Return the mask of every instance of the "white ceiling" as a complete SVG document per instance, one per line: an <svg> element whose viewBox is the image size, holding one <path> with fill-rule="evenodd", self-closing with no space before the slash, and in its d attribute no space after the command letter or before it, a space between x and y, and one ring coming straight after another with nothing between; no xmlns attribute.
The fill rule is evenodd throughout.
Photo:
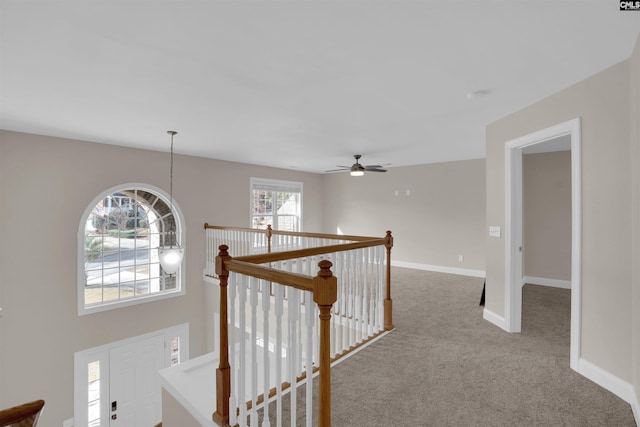
<svg viewBox="0 0 640 427"><path fill-rule="evenodd" d="M640 12L622 12L615 0L425 1L183 1L103 0L60 1L1 0L0 128L6 129L163 151L169 148L168 130L178 130L174 145L177 153L318 172L353 163L352 154L363 154L362 163L397 166L484 157L484 126L629 57L640 32ZM487 95L469 100L467 93L485 90Z"/></svg>

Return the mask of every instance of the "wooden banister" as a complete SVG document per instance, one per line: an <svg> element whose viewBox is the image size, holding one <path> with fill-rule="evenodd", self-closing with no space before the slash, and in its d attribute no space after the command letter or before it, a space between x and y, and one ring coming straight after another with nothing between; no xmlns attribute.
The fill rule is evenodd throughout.
<svg viewBox="0 0 640 427"><path fill-rule="evenodd" d="M44 399L34 401L9 408L0 410L0 426L23 425L34 425L45 403ZM28 419L31 424L25 424Z"/></svg>
<svg viewBox="0 0 640 427"><path fill-rule="evenodd" d="M273 235L284 235L327 239L340 240L360 241L365 240L373 240L378 238L376 237L372 237L349 235L342 235L322 233L304 232L296 232L280 230L273 230L269 224L266 229L249 228L245 227L221 226L212 225L205 223L203 228L207 229L230 230L247 232L262 233L266 234L269 238Z"/></svg>
<svg viewBox="0 0 640 427"><path fill-rule="evenodd" d="M331 253L351 250L382 245L387 244L387 239L374 238L369 240L335 245L325 246L295 250L243 256L235 259L251 263L258 264L280 261L290 259L300 258Z"/></svg>
<svg viewBox="0 0 640 427"><path fill-rule="evenodd" d="M233 257L229 256L229 247L225 244L220 245L218 254L215 258L215 272L220 282L220 363L216 371L216 409L212 416L213 420L224 427L237 416L234 408L230 408L231 392L231 367L229 361L229 313L228 300L230 272L236 273L312 293L319 310L319 321L317 333L319 333L319 366L312 371L319 370L318 425L324 427L331 426L330 367L331 361L331 324L333 306L338 299L337 278L331 270L332 264L328 259L318 262L319 270L315 277L265 266L265 264L306 258L346 251L354 251L354 255L350 253L330 258L336 261L340 278L345 274L345 259L363 258L363 254L375 253L376 276L379 280L376 294L379 302L375 317L377 322L377 332L393 330L391 287L391 251L394 241L390 230L384 238L336 235L316 233L297 233L272 230L269 225L266 229L214 226L205 223L205 229L225 230L265 234L267 242L260 237L262 251L267 246L268 253ZM287 251L271 252L272 235L282 235L339 240L349 242ZM242 246L241 253L247 253L242 238L253 239L252 235L240 233L239 237L231 233L231 240ZM266 402L271 394L264 391L269 395L247 403L247 407ZM333 322L344 320L343 309L339 309ZM206 275L213 277L213 263L210 260ZM366 328L368 314L364 312L362 325ZM231 406L235 407L237 398L234 381L234 398ZM377 247L373 252L368 250L359 252L353 250ZM286 268L296 267L296 263L287 263ZM339 357L346 352L341 350L334 355ZM379 312L380 302L383 303L383 313ZM297 303L294 299L289 300L294 307ZM213 246L208 246L210 253L214 253ZM221 243L219 237L211 242ZM236 288L232 287L232 304L234 292ZM224 240L227 233L220 233ZM356 322L355 315L350 322ZM313 258L304 261L308 264Z"/></svg>
<svg viewBox="0 0 640 427"><path fill-rule="evenodd" d="M231 384L228 342L228 309L227 296L229 272L226 268L225 262L232 260L228 253L228 246L222 244L219 248L219 253L216 259L216 273L219 277L220 285L220 343L219 366L216 371L216 410L213 415L213 420L219 425L224 426L228 425L229 419L229 403L231 388Z"/></svg>
<svg viewBox="0 0 640 427"><path fill-rule="evenodd" d="M319 365L320 371L319 375L318 412L318 427L329 427L331 424L331 375L330 366L331 362L330 349L330 328L331 310L333 305L337 300L337 278L333 276L331 270L332 263L326 259L319 262L320 270L317 275L313 280L313 298L319 308L320 330L320 352Z"/></svg>
<svg viewBox="0 0 640 427"><path fill-rule="evenodd" d="M305 291L313 291L313 279L305 275L296 273L288 272L247 262L232 259L225 262L225 268L229 271L246 275L288 286Z"/></svg>
<svg viewBox="0 0 640 427"><path fill-rule="evenodd" d="M386 294L384 302L384 326L385 330L389 331L394 329L392 315L391 283L391 249L393 246L393 238L390 230L386 232L385 242L386 252Z"/></svg>

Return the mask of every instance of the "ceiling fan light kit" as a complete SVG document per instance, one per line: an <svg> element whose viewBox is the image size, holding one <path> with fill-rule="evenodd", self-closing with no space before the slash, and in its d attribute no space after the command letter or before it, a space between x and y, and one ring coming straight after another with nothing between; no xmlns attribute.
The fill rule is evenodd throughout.
<svg viewBox="0 0 640 427"><path fill-rule="evenodd" d="M382 165L363 165L358 162L361 157L360 153L353 156L356 161L352 166L338 166L340 169L329 170L325 172L344 171L349 170L351 176L362 176L367 172L386 172L386 169L382 169Z"/></svg>

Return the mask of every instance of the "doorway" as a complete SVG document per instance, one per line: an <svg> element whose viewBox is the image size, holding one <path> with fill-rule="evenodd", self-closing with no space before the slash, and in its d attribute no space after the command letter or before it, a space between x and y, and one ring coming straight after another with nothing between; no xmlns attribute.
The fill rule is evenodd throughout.
<svg viewBox="0 0 640 427"><path fill-rule="evenodd" d="M161 400L161 386L158 370L188 360L188 323L75 353L74 368L74 426L89 426L134 427L140 425L157 425L161 420L162 415Z"/></svg>
<svg viewBox="0 0 640 427"><path fill-rule="evenodd" d="M505 323L508 332L517 333L521 332L522 316L522 296L523 262L522 248L523 240L523 202L522 191L523 175L522 170L524 150L561 140L565 137L570 139L571 159L571 207L572 211L571 240L571 321L570 344L570 367L577 371L580 349L581 318L580 314L581 270L581 190L580 119L578 118L510 141L505 144L505 255Z"/></svg>

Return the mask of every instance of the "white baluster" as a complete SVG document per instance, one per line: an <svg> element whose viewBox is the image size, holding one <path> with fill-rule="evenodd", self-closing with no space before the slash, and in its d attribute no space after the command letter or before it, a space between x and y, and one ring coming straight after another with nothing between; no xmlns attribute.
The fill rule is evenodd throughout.
<svg viewBox="0 0 640 427"><path fill-rule="evenodd" d="M375 311L375 321L374 325L376 331L382 330L383 326L382 320L384 316L383 309L383 302L384 298L383 293L383 289L385 285L384 264L383 256L384 254L384 246L380 246L376 248L375 254L376 260L375 264L376 272L375 293L374 307Z"/></svg>
<svg viewBox="0 0 640 427"><path fill-rule="evenodd" d="M368 272L368 268L370 264L369 253L371 248L364 248L363 251L364 262L363 269L363 278L362 303L362 320L361 324L362 336L363 338L367 338L369 334L369 327L368 323L369 315L369 304L368 304L370 280Z"/></svg>
<svg viewBox="0 0 640 427"><path fill-rule="evenodd" d="M284 309L284 286L275 283L275 306L276 336L275 357L276 363L275 376L276 391L277 423L278 427L281 427L282 419L282 389L283 379L282 367L283 363L282 356L283 345L282 330L283 315Z"/></svg>
<svg viewBox="0 0 640 427"><path fill-rule="evenodd" d="M305 299L306 331L306 423L307 427L312 427L313 413L312 407L313 399L313 356L314 318L315 320L314 311L315 304L312 299L312 292L304 292Z"/></svg>
<svg viewBox="0 0 640 427"><path fill-rule="evenodd" d="M362 254L362 250L360 249L355 251L354 250L355 266L354 272L356 276L354 298L354 314L353 318L354 326L354 334L353 343L359 343L362 339L361 318L362 320L362 296L363 276L362 265L363 267Z"/></svg>
<svg viewBox="0 0 640 427"><path fill-rule="evenodd" d="M251 364L250 368L251 382L250 395L252 403L250 413L250 425L256 426L258 421L257 406L257 398L259 393L258 388L258 368L257 357L258 337L257 316L258 294L258 288L259 284L257 278L251 276L250 285L250 295L251 317Z"/></svg>
<svg viewBox="0 0 640 427"><path fill-rule="evenodd" d="M239 335L238 339L239 343L238 383L238 401L240 412L240 421L239 419L240 426L245 426L247 421L246 392L246 374L247 370L246 351L246 340L245 336L246 332L246 318L247 278L241 275L242 279L238 284L239 300Z"/></svg>
<svg viewBox="0 0 640 427"><path fill-rule="evenodd" d="M338 272L338 300L333 306L334 314L331 319L333 332L331 335L331 357L335 356L340 350L342 346L342 331L341 322L343 314L344 294L345 285L347 283L344 272L344 261L343 263L344 252L332 253L330 259L334 264L334 271Z"/></svg>
<svg viewBox="0 0 640 427"><path fill-rule="evenodd" d="M377 271L376 260L377 247L372 247L370 254L370 280L368 302L369 306L368 317L368 335L371 335L376 332L375 323L376 323L375 312L375 304L376 292L375 292L378 280Z"/></svg>
<svg viewBox="0 0 640 427"><path fill-rule="evenodd" d="M236 273L230 273L228 281L229 311L228 339L229 357L231 365L231 372L230 395L229 405L230 425L237 425L237 411L238 373L238 362L237 343L236 324L236 314L237 278ZM237 368L235 373L233 369L234 365Z"/></svg>
<svg viewBox="0 0 640 427"><path fill-rule="evenodd" d="M263 351L263 381L264 385L263 389L264 397L263 418L262 427L270 427L269 412L270 373L271 367L269 352L269 339L270 335L269 324L269 320L271 304L271 299L268 292L266 291L269 286L269 281L262 281L262 285L263 289L262 296L263 324L263 342L264 346ZM273 359L277 361L277 357Z"/></svg>
<svg viewBox="0 0 640 427"><path fill-rule="evenodd" d="M289 381L291 385L290 388L290 421L292 426L296 426L296 404L297 392L296 381L298 361L297 351L297 340L298 310L299 300L298 296L299 292L296 288L289 289L288 308L289 332L289 343L288 347L289 351L288 355L289 359Z"/></svg>

